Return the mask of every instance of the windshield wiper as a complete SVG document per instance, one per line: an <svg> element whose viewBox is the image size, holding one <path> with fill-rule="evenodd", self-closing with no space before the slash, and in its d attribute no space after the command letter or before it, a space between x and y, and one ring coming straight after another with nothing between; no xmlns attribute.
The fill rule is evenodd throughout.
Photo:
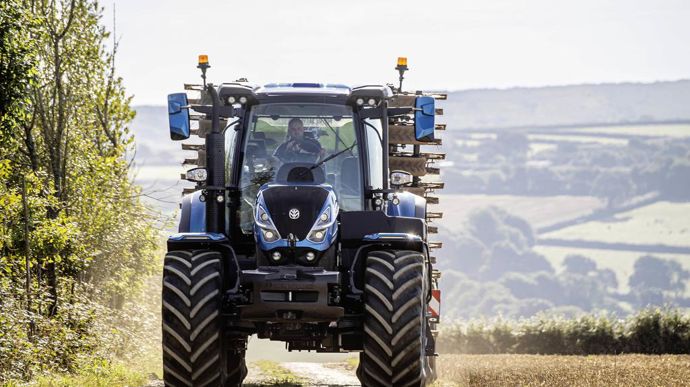
<svg viewBox="0 0 690 387"><path fill-rule="evenodd" d="M356 143L354 143L349 147L344 149L327 157L320 161L321 162L316 163L307 169L302 170L298 175L298 177L300 177L304 176L307 172L317 168L329 161L348 151L352 151L350 150L355 147Z"/></svg>
<svg viewBox="0 0 690 387"><path fill-rule="evenodd" d="M335 136L337 141L341 143L344 147L348 147L347 146L338 134L328 122L326 118L324 117L320 117L322 120L330 130ZM352 148L351 146L350 149Z"/></svg>
<svg viewBox="0 0 690 387"><path fill-rule="evenodd" d="M317 163L313 165L310 169L314 169L324 164L324 163L333 159L347 151L351 151L351 149L355 147L356 143L353 143L351 146L329 156Z"/></svg>

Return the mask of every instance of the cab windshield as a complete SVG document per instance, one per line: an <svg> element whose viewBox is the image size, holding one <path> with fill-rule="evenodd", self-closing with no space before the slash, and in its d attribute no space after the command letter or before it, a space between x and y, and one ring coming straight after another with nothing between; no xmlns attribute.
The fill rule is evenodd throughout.
<svg viewBox="0 0 690 387"><path fill-rule="evenodd" d="M363 210L363 198L360 171L360 158L351 107L343 105L324 104L275 103L254 106L248 127L249 132L244 147L244 156L241 170L240 183L242 199L240 211L240 222L243 233L252 233L254 203L259 189L263 184L276 182L277 177L284 176L284 170L300 164L309 167L320 164L314 174L324 178L314 182L329 185L334 189L342 211Z"/></svg>

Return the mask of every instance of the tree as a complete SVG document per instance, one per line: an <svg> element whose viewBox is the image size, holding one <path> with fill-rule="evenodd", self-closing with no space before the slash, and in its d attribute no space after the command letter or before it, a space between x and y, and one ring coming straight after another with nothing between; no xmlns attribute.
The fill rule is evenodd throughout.
<svg viewBox="0 0 690 387"><path fill-rule="evenodd" d="M686 284L690 277L690 273L686 270L676 261L662 259L651 255L647 255L639 258L634 265L634 271L629 280L629 285L633 291L641 292L646 290L655 289L672 293L677 296L682 295L686 288Z"/></svg>
<svg viewBox="0 0 690 387"><path fill-rule="evenodd" d="M11 95L26 97L13 105L20 112L10 128L3 114L3 138L0 153L12 177L26 175L30 182L31 230L30 237L35 263L50 294L48 314L53 315L57 311L60 276L105 287L115 300L135 287L136 281L153 269L153 253L158 241L152 225L155 216L139 202L140 189L132 183L128 174L131 161L125 158L134 143L126 125L134 116L124 89L122 79L116 76L115 65L116 41L109 52L104 45L109 35L99 23L101 10L93 0L30 1L12 3L10 16L34 15L37 21L32 25L24 21L10 26L20 26L22 37L31 44L31 50L15 50L14 57L29 53L35 64L29 71L21 67L9 69L16 72L25 71L32 81L15 82L16 87L2 79L3 112ZM2 223L12 237L5 245L15 249L25 239L16 222L6 217ZM17 193L20 179L10 177L9 192ZM9 72L3 59L3 72ZM14 36L3 33L3 39ZM8 25L3 17L2 26Z"/></svg>
<svg viewBox="0 0 690 387"><path fill-rule="evenodd" d="M454 269L469 274L477 274L486 261L488 252L485 246L478 240L470 235L464 234L460 234L444 241L444 246L448 247L447 251L453 254L444 256L440 261L443 268ZM450 230L447 230L446 235L450 234Z"/></svg>
<svg viewBox="0 0 690 387"><path fill-rule="evenodd" d="M685 158L680 159L674 161L667 171L662 188L664 194L670 198L676 200L687 200L690 196L690 186L687 181L690 181L690 162Z"/></svg>
<svg viewBox="0 0 690 387"><path fill-rule="evenodd" d="M625 200L629 199L635 193L635 187L630 176L624 173L605 170L600 172L594 180L591 191L592 195L606 199L608 208L613 208L618 205L622 204Z"/></svg>
<svg viewBox="0 0 690 387"><path fill-rule="evenodd" d="M591 259L587 257L581 255L575 254L567 255L564 261L565 270L570 273L575 274L585 275L591 272L596 271L597 267L595 262Z"/></svg>
<svg viewBox="0 0 690 387"><path fill-rule="evenodd" d="M10 377L29 378L33 371L74 371L78 359L101 354L104 337L114 337L112 326L105 327L103 321L118 313L106 306L119 307L153 270L158 239L154 221L158 218L140 202L140 190L128 177L132 160L126 159L134 143L126 125L134 115L121 78L117 77L114 62L116 48L108 51L104 44L109 35L99 23L101 10L94 0L5 0L0 3L0 180L0 288L0 339L7 338L0 347L0 381ZM24 302L32 292L37 302Z"/></svg>

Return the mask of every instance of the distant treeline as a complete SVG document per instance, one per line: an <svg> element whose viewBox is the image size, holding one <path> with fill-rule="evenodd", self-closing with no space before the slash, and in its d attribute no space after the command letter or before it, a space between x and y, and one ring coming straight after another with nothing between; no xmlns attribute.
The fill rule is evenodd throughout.
<svg viewBox="0 0 690 387"><path fill-rule="evenodd" d="M536 236L529 222L498 208L488 207L471 212L458 232L446 231L439 234L445 246L439 253L439 268L444 271L440 283L444 298L444 317L452 319L468 319L480 316L504 316L508 318L529 317L541 312L572 317L604 311L622 316L649 306L667 305L680 308L690 307L690 298L685 296L690 274L678 261L650 255L642 255L636 259L631 277L619 279L614 271L600 266L601 256L567 255L558 271L548 259L535 250ZM626 293L619 290L620 283L627 283L629 289Z"/></svg>
<svg viewBox="0 0 690 387"><path fill-rule="evenodd" d="M690 139L631 139L626 146L614 146L610 144L584 143L580 144L570 141L555 142L553 148L530 155L530 141L525 133L505 131L497 134L495 139L482 140L479 146L468 146L456 145L450 154L462 155L476 154L476 161L470 162L456 160L456 168L449 170L447 177L449 191L464 193L506 194L519 195L590 195L604 198L610 206L616 206L635 196L655 191L661 193L662 197L672 200L686 200L690 198Z"/></svg>
<svg viewBox="0 0 690 387"><path fill-rule="evenodd" d="M690 354L690 315L675 310L657 309L648 309L622 320L611 316L596 317L592 315L574 319L563 319L541 316L520 320L500 320L467 322L444 327L437 342L439 353L485 354L551 354L574 355L637 353L646 354Z"/></svg>

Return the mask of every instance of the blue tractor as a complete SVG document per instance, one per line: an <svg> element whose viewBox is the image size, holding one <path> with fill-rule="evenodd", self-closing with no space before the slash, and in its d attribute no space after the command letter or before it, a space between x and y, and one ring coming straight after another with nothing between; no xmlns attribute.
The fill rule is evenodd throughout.
<svg viewBox="0 0 690 387"><path fill-rule="evenodd" d="M346 86L339 84L303 83L277 83L254 87L244 80L216 85L206 83L207 57L202 55L198 67L202 70L203 85L186 85L187 92L167 96L171 139L184 140L193 135L204 142L184 143L181 148L198 152L198 158L185 161L198 166L182 176L197 185L182 198L179 232L169 237L164 265L162 318L164 379L169 386L239 386L247 374L245 355L249 336L285 342L288 349L324 352L361 352L357 375L364 386L424 386L435 378L435 327L439 320L440 296L431 248L441 247L426 237L437 229L428 222L441 214L427 211L427 204L438 200L428 195L444 185L432 176L439 173L432 161L444 158L442 153L422 153L421 146L441 144L434 131L446 127L435 123L435 99L444 99L446 95L402 92L403 73L407 68L406 58L399 58L400 88L389 85Z"/></svg>

